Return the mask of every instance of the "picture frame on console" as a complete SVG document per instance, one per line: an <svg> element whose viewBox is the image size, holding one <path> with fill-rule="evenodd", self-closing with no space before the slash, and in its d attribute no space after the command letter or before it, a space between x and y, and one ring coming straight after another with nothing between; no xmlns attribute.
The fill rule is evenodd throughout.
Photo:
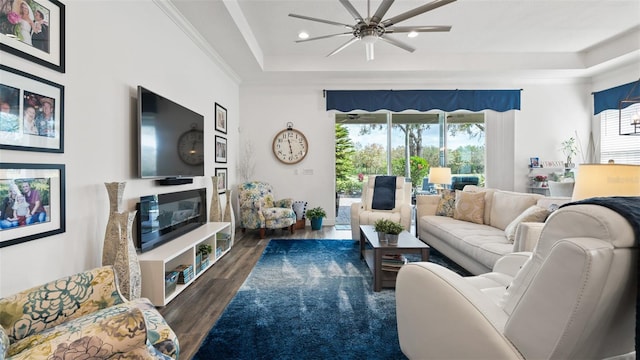
<svg viewBox="0 0 640 360"><path fill-rule="evenodd" d="M60 153L64 153L64 86L19 70L0 65L0 149Z"/></svg>
<svg viewBox="0 0 640 360"><path fill-rule="evenodd" d="M61 164L0 163L0 248L54 235L65 232L65 165ZM39 208L32 214L34 205L40 203Z"/></svg>
<svg viewBox="0 0 640 360"><path fill-rule="evenodd" d="M217 103L215 103L215 130L221 132L225 134L227 134L227 109L221 105Z"/></svg>
<svg viewBox="0 0 640 360"><path fill-rule="evenodd" d="M217 177L218 181L217 188L218 193L220 194L225 192L227 188L227 168L215 168L215 173Z"/></svg>
<svg viewBox="0 0 640 360"><path fill-rule="evenodd" d="M14 55L62 73L65 73L65 5L56 0L20 1L12 1L4 0L0 9L0 50ZM27 28L23 31L20 20L22 13L26 13L32 22L31 29Z"/></svg>
<svg viewBox="0 0 640 360"><path fill-rule="evenodd" d="M215 162L218 163L227 163L227 139L223 137L215 135Z"/></svg>

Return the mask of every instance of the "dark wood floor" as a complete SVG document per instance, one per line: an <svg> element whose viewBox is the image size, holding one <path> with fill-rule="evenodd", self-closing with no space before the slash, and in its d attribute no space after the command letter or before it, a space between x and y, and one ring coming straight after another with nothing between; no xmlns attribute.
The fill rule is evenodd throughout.
<svg viewBox="0 0 640 360"><path fill-rule="evenodd" d="M251 271L260 257L269 240L273 238L312 239L351 239L351 231L335 230L334 226L324 226L322 230L312 231L309 226L304 230L296 230L294 234L280 230L270 231L264 240L260 240L257 231L248 231L244 234L237 232L235 243L232 249L165 307L158 309L178 336L181 350L180 359L191 359L197 350L200 344Z"/></svg>

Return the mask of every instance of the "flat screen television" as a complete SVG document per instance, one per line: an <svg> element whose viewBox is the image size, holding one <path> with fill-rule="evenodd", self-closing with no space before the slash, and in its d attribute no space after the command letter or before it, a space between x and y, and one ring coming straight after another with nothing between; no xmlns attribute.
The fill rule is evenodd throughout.
<svg viewBox="0 0 640 360"><path fill-rule="evenodd" d="M137 217L136 221L137 229L136 246L142 253L174 239L206 223L206 188L191 190L155 195L142 196L137 207Z"/></svg>
<svg viewBox="0 0 640 360"><path fill-rule="evenodd" d="M200 176L204 176L204 117L199 114L141 86L138 86L137 110L138 136L138 162L139 178L176 178Z"/></svg>

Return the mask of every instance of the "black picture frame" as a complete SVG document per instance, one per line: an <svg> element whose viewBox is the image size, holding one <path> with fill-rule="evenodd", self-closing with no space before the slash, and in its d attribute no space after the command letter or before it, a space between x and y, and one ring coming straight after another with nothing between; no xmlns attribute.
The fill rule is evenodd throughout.
<svg viewBox="0 0 640 360"><path fill-rule="evenodd" d="M529 167L532 168L537 168L541 167L540 165L540 161L538 157L530 157L530 162Z"/></svg>
<svg viewBox="0 0 640 360"><path fill-rule="evenodd" d="M218 163L227 163L227 139L223 137L215 135L215 162Z"/></svg>
<svg viewBox="0 0 640 360"><path fill-rule="evenodd" d="M9 7L3 6L0 10L0 50L65 74L65 5L56 0L19 0L11 3ZM29 25L29 32L22 32L22 23L20 19L20 13L23 3L28 6L29 15L35 25Z"/></svg>
<svg viewBox="0 0 640 360"><path fill-rule="evenodd" d="M217 103L215 103L215 130L221 132L225 134L227 134L227 109L221 105Z"/></svg>
<svg viewBox="0 0 640 360"><path fill-rule="evenodd" d="M2 211L0 222L0 248L66 232L65 187L65 164L0 163L0 211ZM38 195L31 195L40 198L43 211L31 216L20 215L21 210L15 209L11 217L5 216L6 202L13 192L14 201L26 201L31 209L28 198L24 192L24 183L29 184L30 191L35 191ZM20 195L24 196L22 200L15 200Z"/></svg>
<svg viewBox="0 0 640 360"><path fill-rule="evenodd" d="M64 86L22 71L0 64L0 149L60 153L64 153Z"/></svg>
<svg viewBox="0 0 640 360"><path fill-rule="evenodd" d="M227 168L215 168L215 173L218 178L217 191L220 194L225 193L226 189L227 189L228 179L228 175Z"/></svg>

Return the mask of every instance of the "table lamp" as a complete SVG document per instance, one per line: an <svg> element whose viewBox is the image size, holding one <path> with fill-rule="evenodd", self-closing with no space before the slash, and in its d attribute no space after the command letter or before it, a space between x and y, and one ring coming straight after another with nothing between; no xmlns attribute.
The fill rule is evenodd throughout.
<svg viewBox="0 0 640 360"><path fill-rule="evenodd" d="M440 189L446 188L445 185L451 185L451 169L446 167L431 167L428 175L430 183L438 185L442 185Z"/></svg>
<svg viewBox="0 0 640 360"><path fill-rule="evenodd" d="M571 200L575 201L593 197L622 196L640 196L640 165L614 164L581 164L578 168L575 184Z"/></svg>

